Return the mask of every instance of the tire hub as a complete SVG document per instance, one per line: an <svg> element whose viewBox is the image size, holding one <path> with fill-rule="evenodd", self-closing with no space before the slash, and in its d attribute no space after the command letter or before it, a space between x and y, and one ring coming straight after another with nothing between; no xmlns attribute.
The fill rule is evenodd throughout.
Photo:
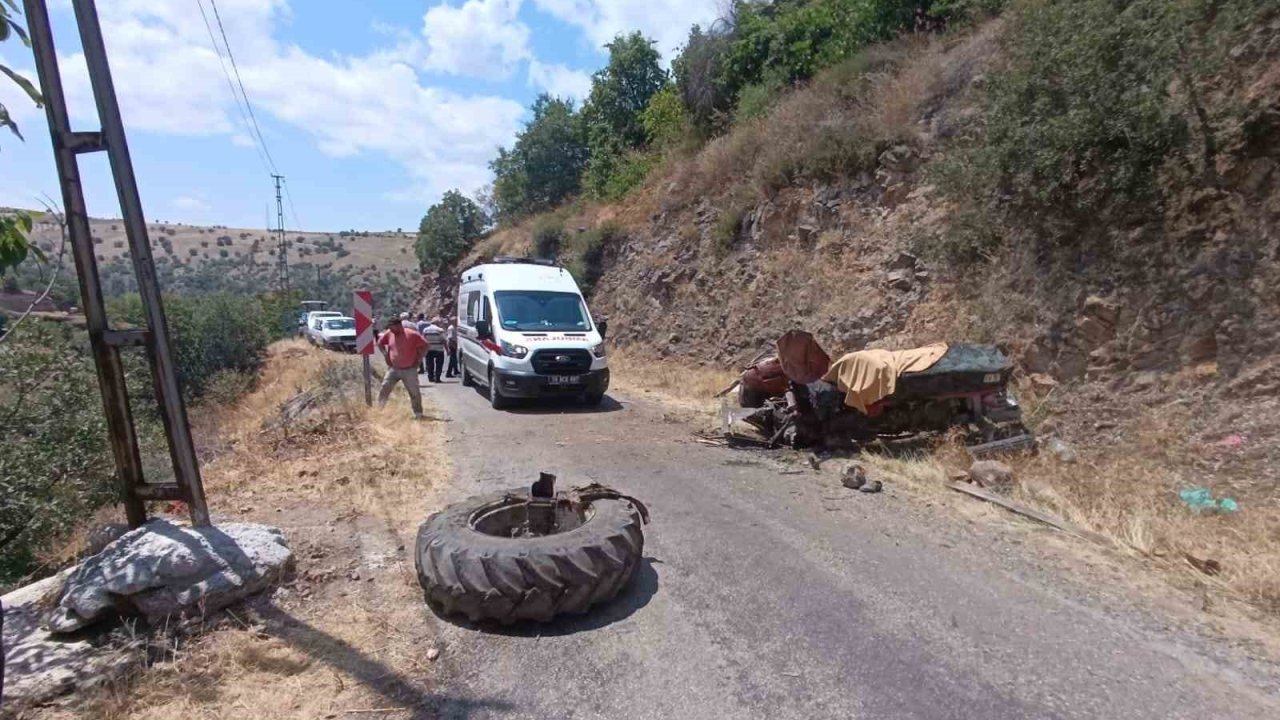
<svg viewBox="0 0 1280 720"><path fill-rule="evenodd" d="M598 484L558 493L554 489L556 475L542 472L537 481L531 485L527 496L508 494L501 501L479 508L469 517L468 524L473 530L488 535L507 538L538 537L568 532L580 527L593 516L591 501L604 498L624 499L634 504L640 512L644 522L648 523L648 511L639 501Z"/></svg>

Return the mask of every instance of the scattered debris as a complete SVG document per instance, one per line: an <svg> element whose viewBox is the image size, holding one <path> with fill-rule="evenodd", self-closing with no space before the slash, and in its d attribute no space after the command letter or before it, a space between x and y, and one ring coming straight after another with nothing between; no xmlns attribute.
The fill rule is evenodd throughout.
<svg viewBox="0 0 1280 720"><path fill-rule="evenodd" d="M1013 366L995 345L940 344L909 350L894 351L875 349L848 353L833 362L811 334L792 329L777 341L777 355L759 360L743 376L739 391L740 405L756 411L737 417L756 428L772 444L784 443L794 448L857 446L880 437L945 431L960 426L977 455L1032 447L1033 441L1021 422L1021 409L1007 389Z"/></svg>
<svg viewBox="0 0 1280 720"><path fill-rule="evenodd" d="M972 463L968 471L968 479L980 487L989 488L1007 488L1013 486L1014 476L1012 468L1004 463L992 460L980 460Z"/></svg>
<svg viewBox="0 0 1280 720"><path fill-rule="evenodd" d="M1078 457L1074 449L1066 442L1056 437L1048 437L1041 445L1042 449L1052 455L1060 462L1067 464L1073 464L1077 462Z"/></svg>
<svg viewBox="0 0 1280 720"><path fill-rule="evenodd" d="M1057 387L1058 383L1054 378L1047 374L1043 373L1033 373L1028 378L1033 389L1041 393L1048 393Z"/></svg>
<svg viewBox="0 0 1280 720"><path fill-rule="evenodd" d="M1221 447L1228 448L1236 448L1241 447L1244 443L1244 437L1238 434L1230 434L1219 440L1216 444Z"/></svg>
<svg viewBox="0 0 1280 720"><path fill-rule="evenodd" d="M440 649L432 647L434 648L428 648L426 652L426 656L427 660L433 662L439 658L440 654Z"/></svg>
<svg viewBox="0 0 1280 720"><path fill-rule="evenodd" d="M845 468L842 474L841 483L844 487L855 490L860 489L867 483L865 471L861 465L853 464Z"/></svg>
<svg viewBox="0 0 1280 720"><path fill-rule="evenodd" d="M1184 557L1189 564L1197 570L1207 575L1212 576L1218 575L1223 570L1220 562L1214 559L1201 559L1189 553L1184 553Z"/></svg>
<svg viewBox="0 0 1280 720"><path fill-rule="evenodd" d="M1179 492L1179 498L1191 511L1198 513L1209 512L1232 513L1239 511L1238 503L1233 499L1228 497L1219 499L1213 498L1211 491L1205 487L1185 489Z"/></svg>
<svg viewBox="0 0 1280 720"><path fill-rule="evenodd" d="M868 480L865 484L858 488L860 492L867 493L876 493L881 492L883 485L880 480Z"/></svg>
<svg viewBox="0 0 1280 720"><path fill-rule="evenodd" d="M162 519L154 519L137 529L130 531L73 570L47 623L54 633L70 633L92 625L103 616L119 613L143 616L152 625L161 625L172 617L180 621L213 612L276 583L292 562L292 554L280 530L252 523L229 523L217 527L197 528L182 527Z"/></svg>
<svg viewBox="0 0 1280 720"><path fill-rule="evenodd" d="M816 453L811 452L806 455L806 460L809 466L815 471L820 469L821 460Z"/></svg>
<svg viewBox="0 0 1280 720"><path fill-rule="evenodd" d="M1061 518L1029 507L1017 502L965 483L951 483L951 489L1000 506L1017 514L1033 519L1062 531L1103 544L1108 542L1106 537L1098 533L1078 527Z"/></svg>

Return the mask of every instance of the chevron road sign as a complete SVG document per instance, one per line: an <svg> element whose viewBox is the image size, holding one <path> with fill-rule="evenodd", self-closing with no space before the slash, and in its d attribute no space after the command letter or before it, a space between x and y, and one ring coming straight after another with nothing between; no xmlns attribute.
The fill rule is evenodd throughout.
<svg viewBox="0 0 1280 720"><path fill-rule="evenodd" d="M368 290L356 290L353 295L353 316L355 320L357 354L366 355L374 354L375 334L373 323L372 294Z"/></svg>
<svg viewBox="0 0 1280 720"><path fill-rule="evenodd" d="M375 330L373 320L373 305L372 292L365 290L356 290L353 295L353 316L355 320L357 353L362 355L364 390L367 405L372 406L371 373L370 356L374 353L375 339Z"/></svg>

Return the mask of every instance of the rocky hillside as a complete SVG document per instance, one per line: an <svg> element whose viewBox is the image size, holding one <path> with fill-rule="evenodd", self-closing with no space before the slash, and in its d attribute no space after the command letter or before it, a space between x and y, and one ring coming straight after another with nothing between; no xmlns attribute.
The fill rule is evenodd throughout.
<svg viewBox="0 0 1280 720"><path fill-rule="evenodd" d="M623 202L578 204L498 233L479 244L461 265L500 254L531 254L551 223L561 230L557 254L591 289L592 312L609 318L614 344L680 365L740 365L790 327L809 329L835 354L867 347L902 347L944 340L1000 343L1015 361L1027 416L1043 435L1055 434L1079 449L1086 471L1040 466L1030 472L1051 495L1044 503L1148 553L1167 544L1200 553L1247 554L1249 563L1280 560L1280 546L1265 529L1280 498L1280 445L1275 421L1280 399L1280 13L1264 2L1186 3L1190 18L1114 16L1116 6L1089 1L1053 4L1027 0L1001 17L969 29L876 46L779 98L766 116L737 126L690 155L673 155ZM1247 507L1232 527L1258 543L1228 549L1225 535L1189 530L1175 491L1196 485L1235 496ZM1280 612L1280 576L1242 572L1230 581L1261 605ZM450 305L453 279L427 277L420 296L425 309ZM1162 12L1173 5L1134 2L1129 11Z"/></svg>

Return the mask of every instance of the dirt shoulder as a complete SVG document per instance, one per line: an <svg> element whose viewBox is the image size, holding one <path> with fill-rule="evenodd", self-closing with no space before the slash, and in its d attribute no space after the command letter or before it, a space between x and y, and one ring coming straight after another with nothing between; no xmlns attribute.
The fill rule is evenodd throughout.
<svg viewBox="0 0 1280 720"><path fill-rule="evenodd" d="M331 717L406 717L406 709L421 713L436 701L437 668L432 658L441 646L414 576L411 552L416 525L432 510L432 489L450 477L440 418L413 423L402 391L384 411L364 409L349 359L291 343L275 345L258 389L233 408L199 418L206 484L214 517L259 522L282 528L295 554L296 570L282 588L211 620L207 632L177 644L158 636L149 647L150 667L140 668L124 684L60 708L47 708L31 717L52 718ZM280 407L305 405L298 397L318 391L318 399L286 424Z"/></svg>

